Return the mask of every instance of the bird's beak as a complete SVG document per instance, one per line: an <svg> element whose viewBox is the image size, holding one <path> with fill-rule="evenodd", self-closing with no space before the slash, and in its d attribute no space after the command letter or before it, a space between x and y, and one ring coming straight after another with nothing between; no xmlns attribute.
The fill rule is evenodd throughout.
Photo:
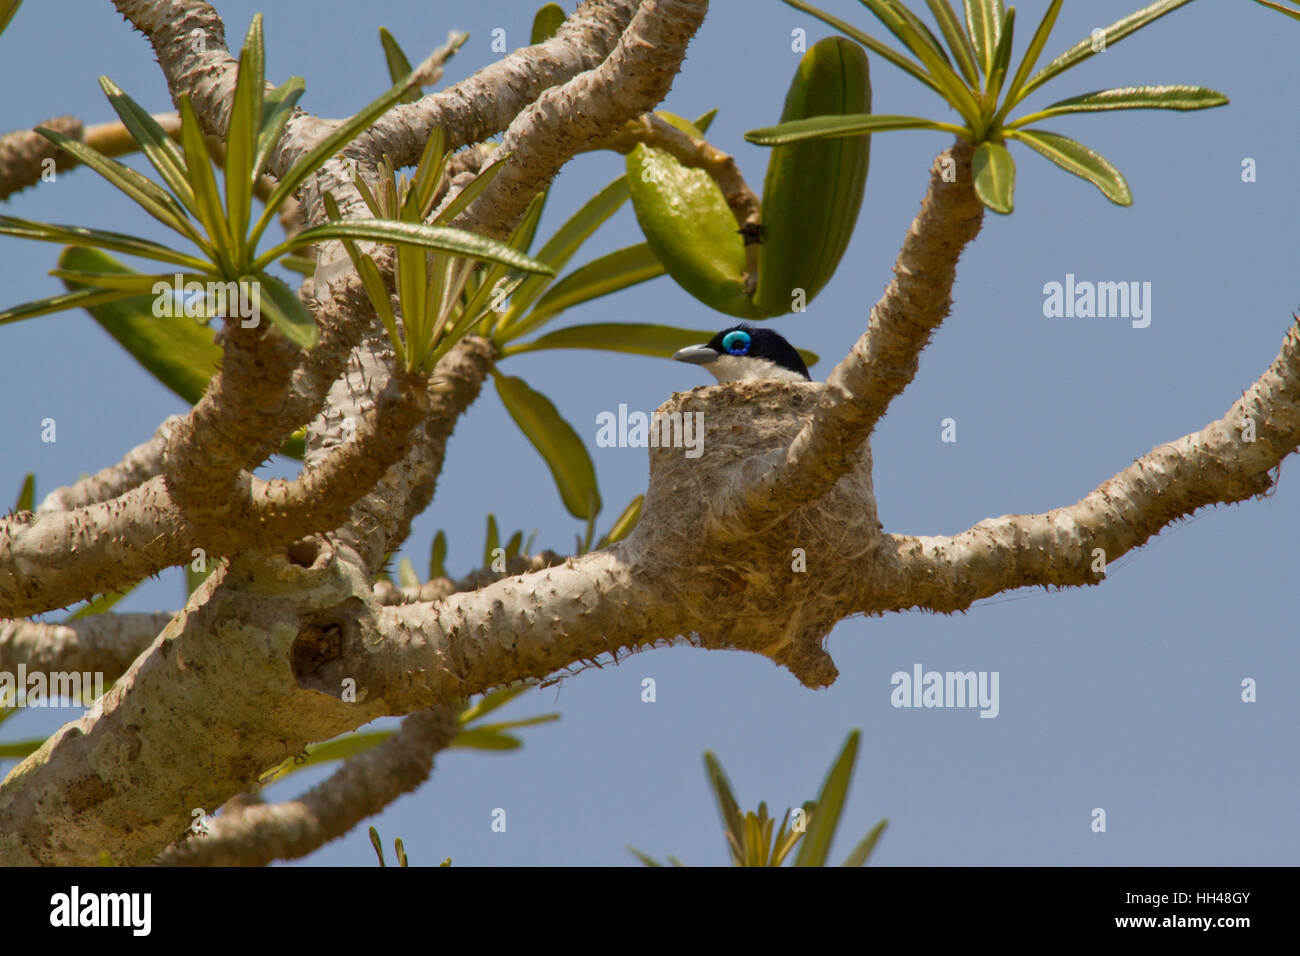
<svg viewBox="0 0 1300 956"><path fill-rule="evenodd" d="M672 357L674 360L699 365L706 365L715 361L720 357L720 353L706 345L692 345L677 351Z"/></svg>

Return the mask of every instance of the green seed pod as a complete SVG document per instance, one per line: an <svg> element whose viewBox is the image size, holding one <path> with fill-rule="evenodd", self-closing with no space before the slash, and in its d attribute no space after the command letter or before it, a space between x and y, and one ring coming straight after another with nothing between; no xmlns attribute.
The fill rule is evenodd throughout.
<svg viewBox="0 0 1300 956"><path fill-rule="evenodd" d="M763 243L760 248L757 289L752 299L760 315L773 316L790 312L798 290L803 290L802 301L810 302L831 278L851 238L859 213L868 172L870 139L868 135L806 141L774 148L767 168L762 199ZM823 115L870 113L871 94L867 56L859 45L842 37L829 37L818 42L803 56L788 91L781 122Z"/></svg>
<svg viewBox="0 0 1300 956"><path fill-rule="evenodd" d="M715 310L741 318L761 318L744 289L746 264L745 249L734 217L720 189L706 171L684 167L668 154L642 144L633 149L626 158L627 179L637 220L648 243L671 277L685 290ZM661 112L657 115L695 137L703 137L699 130L686 119Z"/></svg>

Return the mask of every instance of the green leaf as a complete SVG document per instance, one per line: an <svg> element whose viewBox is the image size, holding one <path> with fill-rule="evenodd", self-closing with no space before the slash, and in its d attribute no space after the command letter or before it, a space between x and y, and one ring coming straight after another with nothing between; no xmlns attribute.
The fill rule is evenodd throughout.
<svg viewBox="0 0 1300 956"><path fill-rule="evenodd" d="M1022 141L1062 168L1096 185L1108 199L1119 205L1127 206L1132 204L1132 195L1122 174L1101 155L1080 143L1062 135L1040 130L1017 129L1008 131L1007 136Z"/></svg>
<svg viewBox="0 0 1300 956"><path fill-rule="evenodd" d="M937 92L941 92L938 84L918 65L879 41L848 23L801 0L781 0L787 5L816 17L901 69Z"/></svg>
<svg viewBox="0 0 1300 956"><path fill-rule="evenodd" d="M533 20L530 44L535 45L552 37L567 18L563 8L556 3L548 3L538 10Z"/></svg>
<svg viewBox="0 0 1300 956"><path fill-rule="evenodd" d="M32 471L25 475L14 509L16 512L33 511L35 507L35 475Z"/></svg>
<svg viewBox="0 0 1300 956"><path fill-rule="evenodd" d="M986 77L992 74L993 59L1000 37L1002 0L964 0L966 21L969 33L980 64Z"/></svg>
<svg viewBox="0 0 1300 956"><path fill-rule="evenodd" d="M186 584L186 593L187 599L209 576L211 570L201 571L194 571L192 562L184 565Z"/></svg>
<svg viewBox="0 0 1300 956"><path fill-rule="evenodd" d="M1082 40L1052 61L1025 83L1021 93L1022 98L1057 75L1075 66L1099 52L1111 46L1157 19L1190 2L1190 0L1160 0L1117 21L1102 32L1100 44L1091 36Z"/></svg>
<svg viewBox="0 0 1300 956"><path fill-rule="evenodd" d="M499 528L494 514L490 512L487 516L487 527L484 552L483 567L490 568L495 556L493 552L500 546Z"/></svg>
<svg viewBox="0 0 1300 956"><path fill-rule="evenodd" d="M447 553L447 540L444 532L439 530L432 541L429 565L429 579L432 580L449 577L445 567L445 561Z"/></svg>
<svg viewBox="0 0 1300 956"><path fill-rule="evenodd" d="M476 731L498 733L507 730L518 729L557 721L561 718L559 713L549 713L526 718L489 724L475 725L471 730Z"/></svg>
<svg viewBox="0 0 1300 956"><path fill-rule="evenodd" d="M206 146L188 92L180 95L181 135L182 147L186 158L187 176L195 197L199 219L203 224L224 273L228 274L235 269L239 257L223 209Z"/></svg>
<svg viewBox="0 0 1300 956"><path fill-rule="evenodd" d="M21 4L21 0L0 0L0 33L3 33L16 13Z"/></svg>
<svg viewBox="0 0 1300 956"><path fill-rule="evenodd" d="M535 685L527 682L520 682L506 687L498 688L485 694L475 703L466 707L459 715L458 719L461 725L465 726L477 720L498 709L529 690Z"/></svg>
<svg viewBox="0 0 1300 956"><path fill-rule="evenodd" d="M260 272L257 276L241 278L241 281L256 281L260 290L260 308L277 328L293 342L304 348L314 348L318 339L318 331L314 318L290 288L279 278Z"/></svg>
<svg viewBox="0 0 1300 956"><path fill-rule="evenodd" d="M153 308L156 296L132 297L88 308L92 317L106 331L152 375L191 405L201 398L218 366L223 350L214 343L212 331L185 317L160 318L154 315ZM112 257L97 250L74 246L63 251L59 260L60 266L73 269L128 273L132 271ZM65 282L71 290L75 284Z"/></svg>
<svg viewBox="0 0 1300 956"><path fill-rule="evenodd" d="M973 87L979 83L979 76L974 49L964 27L951 6L948 0L925 0L940 28L967 83Z"/></svg>
<svg viewBox="0 0 1300 956"><path fill-rule="evenodd" d="M856 758L860 732L855 729L849 734L841 751L826 778L816 804L806 835L800 846L794 865L799 867L814 866L824 866L845 802Z"/></svg>
<svg viewBox="0 0 1300 956"><path fill-rule="evenodd" d="M633 846L629 845L625 848L643 864L648 867L657 868L662 867L662 864Z"/></svg>
<svg viewBox="0 0 1300 956"><path fill-rule="evenodd" d="M33 738L28 740L0 743L0 759L24 759L39 749L45 742L45 738Z"/></svg>
<svg viewBox="0 0 1300 956"><path fill-rule="evenodd" d="M503 356L553 348L584 348L669 358L679 349L710 339L712 332L657 325L613 323L594 323L560 329L527 343L509 346L503 350ZM800 355L810 367L819 361L819 356L810 350L798 349Z"/></svg>
<svg viewBox="0 0 1300 956"><path fill-rule="evenodd" d="M584 265L551 286L525 318L505 330L501 341L506 341L526 334L570 307L658 277L665 273L665 269L646 242L615 251ZM529 346L512 346L505 351L526 350Z"/></svg>
<svg viewBox="0 0 1300 956"><path fill-rule="evenodd" d="M0 234L26 239L53 242L69 245L93 246L184 266L187 270L197 272L211 272L212 264L202 259L174 251L166 246L125 234L82 227L41 223L0 215Z"/></svg>
<svg viewBox="0 0 1300 956"><path fill-rule="evenodd" d="M464 257L500 263L523 271L554 274L550 267L511 248L502 242L459 229L389 220L345 220L340 222L323 224L305 230L260 256L255 264L260 270L291 249L329 239L348 239L383 242L399 246L408 245L448 252Z"/></svg>
<svg viewBox="0 0 1300 956"><path fill-rule="evenodd" d="M777 146L812 139L860 135L883 131L916 129L944 131L968 137L974 133L970 128L918 117L886 114L848 114L811 117L749 131L745 135L746 141L765 146Z"/></svg>
<svg viewBox="0 0 1300 956"><path fill-rule="evenodd" d="M65 624L91 616L103 613L109 610L134 589L135 584L121 591L98 595L63 620Z"/></svg>
<svg viewBox="0 0 1300 956"><path fill-rule="evenodd" d="M500 751L513 750L521 747L522 743L518 738L511 735L477 730L463 731L453 739L449 747Z"/></svg>
<svg viewBox="0 0 1300 956"><path fill-rule="evenodd" d="M107 76L99 76L99 84L130 135L182 204L197 217L198 211L193 192L188 179L184 157L180 149L148 112L120 89Z"/></svg>
<svg viewBox="0 0 1300 956"><path fill-rule="evenodd" d="M537 259L552 267L556 273L564 267L586 240L626 202L630 194L625 175L621 176L602 189L561 226L537 253ZM525 280L511 297L508 316L520 316L537 299L552 278L534 276Z"/></svg>
<svg viewBox="0 0 1300 956"><path fill-rule="evenodd" d="M283 203L298 190L305 180L338 151L386 112L408 92L418 86L417 75L412 73L331 132L285 174L272 194L266 201L264 210L249 238L249 248L255 248L258 240Z"/></svg>
<svg viewBox="0 0 1300 956"><path fill-rule="evenodd" d="M400 587L418 588L421 583L413 565L409 558L403 558L399 564L398 574L399 584Z"/></svg>
<svg viewBox="0 0 1300 956"><path fill-rule="evenodd" d="M863 866L874 849L880 837L888 825L889 820L881 820L864 838L846 859L841 866L848 867L859 867Z"/></svg>
<svg viewBox="0 0 1300 956"><path fill-rule="evenodd" d="M285 127L292 116L297 102L306 88L302 77L293 76L283 84L264 95L262 117L253 164L252 177L253 182L264 172L272 151L278 143Z"/></svg>
<svg viewBox="0 0 1300 956"><path fill-rule="evenodd" d="M35 131L98 173L112 185L131 199L157 220L182 235L203 246L203 239L189 221L185 212L173 197L155 183L133 169L105 156L89 146L56 131L38 126Z"/></svg>
<svg viewBox="0 0 1300 956"><path fill-rule="evenodd" d="M986 142L979 145L975 152L972 162L975 190L982 203L995 212L1002 214L1010 214L1014 207L1015 162L1009 151L1002 145Z"/></svg>
<svg viewBox="0 0 1300 956"><path fill-rule="evenodd" d="M997 114L997 120L1001 120L1011 108L1023 98L1023 87L1033 68L1037 63L1048 38L1054 26L1063 0L1051 0L1050 6L1040 22L1021 62L1011 85L1008 89L1004 104Z"/></svg>
<svg viewBox="0 0 1300 956"><path fill-rule="evenodd" d="M65 280L65 284L89 288L116 289L139 295L151 292L157 284L163 283L169 286L174 284L175 274L148 274L133 272L95 272L57 268L49 271L51 276ZM189 274L182 274L182 282L200 278Z"/></svg>
<svg viewBox="0 0 1300 956"><path fill-rule="evenodd" d="M917 17L912 11L899 0L888 0L888 5L892 11L905 20L910 28L918 35L945 64L952 65L947 53L943 46L924 22Z"/></svg>
<svg viewBox="0 0 1300 956"><path fill-rule="evenodd" d="M502 156L487 166L481 169L477 176L464 187L439 214L434 221L435 225L444 225L452 221L476 198L481 194L500 172L509 158L508 154Z"/></svg>
<svg viewBox="0 0 1300 956"><path fill-rule="evenodd" d="M1152 86L1116 88L1085 94L1056 102L1041 110L1016 119L1008 128L1018 128L1049 117L1066 114L1131 109L1163 109L1189 111L1228 105L1229 99L1221 93L1204 87L1183 85Z"/></svg>
<svg viewBox="0 0 1300 956"><path fill-rule="evenodd" d="M626 507L613 524L608 532L601 540L598 546L602 548L625 538L634 530L640 519L645 496L643 494L635 497Z"/></svg>
<svg viewBox="0 0 1300 956"><path fill-rule="evenodd" d="M131 291L119 290L86 289L80 291L53 296L15 306L0 312L0 325L23 320L75 308L96 306L132 295Z"/></svg>
<svg viewBox="0 0 1300 956"><path fill-rule="evenodd" d="M522 379L494 374L497 390L508 412L545 461L559 490L566 508L575 517L586 520L601 509L594 467L583 443L571 426L560 415L547 397L529 387Z"/></svg>
<svg viewBox="0 0 1300 956"><path fill-rule="evenodd" d="M1294 11L1270 0L1255 0L1255 2L1278 11L1286 15L1295 19L1300 20L1300 12ZM0 18L0 30L3 30L3 20Z"/></svg>
<svg viewBox="0 0 1300 956"><path fill-rule="evenodd" d="M980 122L982 110L973 93L945 60L934 52L925 41L903 18L898 17L898 32L913 52L924 64L939 84L941 93L951 106L974 128Z"/></svg>
<svg viewBox="0 0 1300 956"><path fill-rule="evenodd" d="M266 786L302 769L320 764L349 758L368 751L381 744L394 734L395 730L381 730L375 731L349 733L322 743L309 745L306 749L304 758L288 760L273 771L261 778L261 785Z"/></svg>
<svg viewBox="0 0 1300 956"><path fill-rule="evenodd" d="M704 755L707 777L716 799L726 835L730 836L733 856L738 864L743 861L739 848L744 847L744 835L739 808L729 781L722 767L714 754L707 750Z"/></svg>
<svg viewBox="0 0 1300 956"><path fill-rule="evenodd" d="M694 125L701 135L706 133L716 117L718 111L716 107L702 114L694 120L692 125Z"/></svg>
<svg viewBox="0 0 1300 956"><path fill-rule="evenodd" d="M505 556L508 561L513 558L519 556L523 543L523 534L522 530L517 530L512 534L505 547Z"/></svg>
<svg viewBox="0 0 1300 956"><path fill-rule="evenodd" d="M996 103L1010 65L1011 52L1014 34L1015 7L1007 9L1001 28L1000 38L993 57L993 68L988 81L988 97L991 102Z"/></svg>
<svg viewBox="0 0 1300 956"><path fill-rule="evenodd" d="M264 74L265 68L261 13L255 13L252 19L241 52L232 109L227 130L225 163L226 213L232 238L241 249L246 237L254 178L254 162L263 115Z"/></svg>
<svg viewBox="0 0 1300 956"><path fill-rule="evenodd" d="M390 82L397 83L407 76L413 70L409 60L400 46L393 36L386 28L381 26L379 30L379 35L390 77ZM412 103L418 101L421 97L420 89L412 89L398 99L399 103Z"/></svg>

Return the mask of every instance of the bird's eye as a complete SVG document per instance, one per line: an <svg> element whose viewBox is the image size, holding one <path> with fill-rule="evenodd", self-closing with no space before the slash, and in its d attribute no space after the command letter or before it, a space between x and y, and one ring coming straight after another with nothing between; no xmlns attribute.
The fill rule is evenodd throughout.
<svg viewBox="0 0 1300 956"><path fill-rule="evenodd" d="M723 338L722 345L725 351L732 355L744 355L749 352L751 343L750 335L741 329L730 332Z"/></svg>

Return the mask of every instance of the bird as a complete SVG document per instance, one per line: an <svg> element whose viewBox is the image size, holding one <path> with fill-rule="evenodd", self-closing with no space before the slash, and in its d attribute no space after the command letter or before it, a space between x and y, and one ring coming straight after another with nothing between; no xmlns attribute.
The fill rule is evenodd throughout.
<svg viewBox="0 0 1300 956"><path fill-rule="evenodd" d="M678 351L671 357L675 360L703 366L721 383L768 380L791 382L811 382L808 370L798 352L788 341L775 331L742 324L719 331L707 344L689 346Z"/></svg>

